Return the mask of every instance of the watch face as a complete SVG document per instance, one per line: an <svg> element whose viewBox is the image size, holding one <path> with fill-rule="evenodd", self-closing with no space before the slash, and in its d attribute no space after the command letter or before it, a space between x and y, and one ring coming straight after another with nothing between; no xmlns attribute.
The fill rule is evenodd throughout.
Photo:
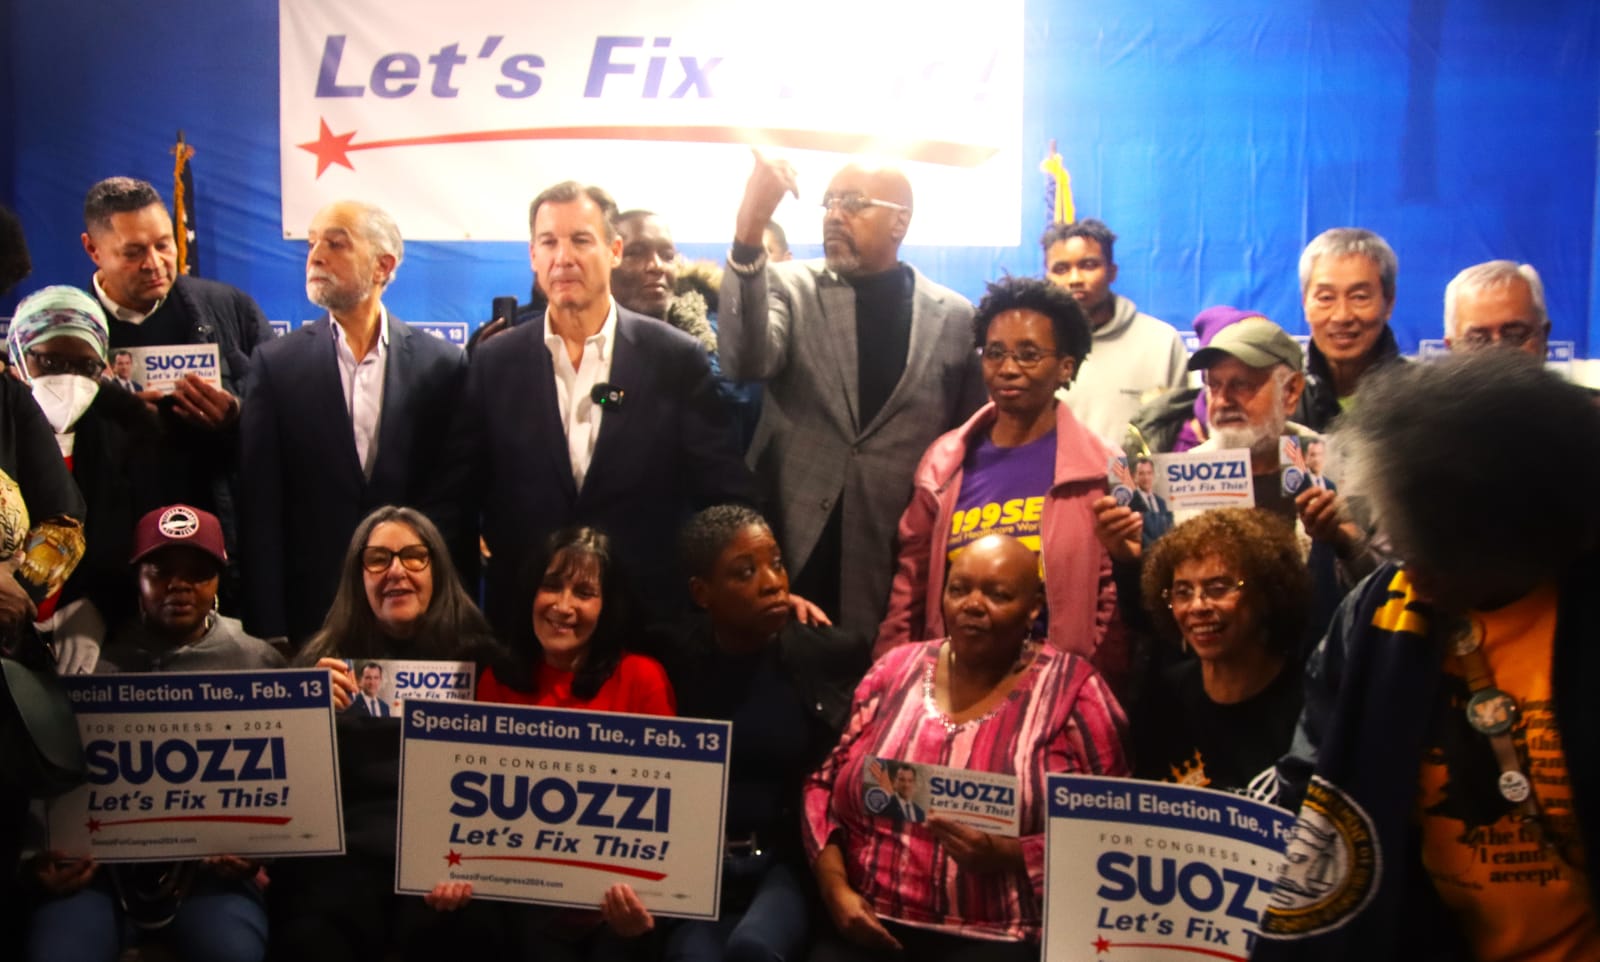
<svg viewBox="0 0 1600 962"><path fill-rule="evenodd" d="M1492 688L1485 688L1473 694L1466 705L1466 713L1469 724L1480 733L1491 736L1499 735L1509 731L1517 718L1517 705L1515 699L1505 692Z"/></svg>

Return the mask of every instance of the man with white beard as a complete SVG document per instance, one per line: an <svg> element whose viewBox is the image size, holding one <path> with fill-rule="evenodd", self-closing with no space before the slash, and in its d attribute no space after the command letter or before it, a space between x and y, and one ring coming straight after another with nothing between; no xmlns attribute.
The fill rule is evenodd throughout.
<svg viewBox="0 0 1600 962"><path fill-rule="evenodd" d="M1245 448L1250 451L1256 506L1300 521L1311 540L1328 542L1353 572L1366 570L1363 531L1349 521L1343 500L1334 489L1307 487L1296 496L1285 494L1280 483L1280 438L1286 435L1307 439L1318 437L1312 430L1288 419L1305 387L1304 354L1298 343L1276 324L1260 316L1246 318L1218 332L1209 345L1192 355L1188 369L1202 371L1211 436L1193 450L1210 451Z"/></svg>
<svg viewBox="0 0 1600 962"><path fill-rule="evenodd" d="M307 232L306 289L308 298L328 313L258 350L242 421L241 540L246 625L258 638L285 639L296 647L322 624L339 581L339 569L351 533L370 511L384 505L416 506L440 459L439 454L465 380L465 357L459 349L392 316L381 300L403 259L403 241L395 223L381 208L343 200L318 211Z"/></svg>

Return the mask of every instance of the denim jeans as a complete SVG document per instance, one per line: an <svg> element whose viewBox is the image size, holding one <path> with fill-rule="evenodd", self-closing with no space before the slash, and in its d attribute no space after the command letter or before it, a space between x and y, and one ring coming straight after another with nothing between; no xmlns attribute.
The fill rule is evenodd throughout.
<svg viewBox="0 0 1600 962"><path fill-rule="evenodd" d="M25 958L30 962L115 962L122 950L141 941L159 940L170 947L183 962L260 962L266 955L268 925L263 899L253 880L226 880L202 871L172 922L159 930L142 931L126 919L103 866L89 885L68 897L46 899L36 907L29 928Z"/></svg>
<svg viewBox="0 0 1600 962"><path fill-rule="evenodd" d="M726 855L723 874L724 908L718 921L687 921L679 924L667 935L664 962L787 962L801 957L810 927L811 906L806 893L809 882L789 864L769 855ZM742 912L729 908L730 898L736 903L749 900Z"/></svg>

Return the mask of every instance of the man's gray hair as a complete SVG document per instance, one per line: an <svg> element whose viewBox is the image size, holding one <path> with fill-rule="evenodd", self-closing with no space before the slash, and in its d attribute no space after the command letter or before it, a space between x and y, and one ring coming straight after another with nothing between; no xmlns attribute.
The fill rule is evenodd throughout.
<svg viewBox="0 0 1600 962"><path fill-rule="evenodd" d="M356 201L352 202L361 212L364 233L376 254L389 254L395 258L395 263L390 272L385 286L393 282L404 256L404 243L397 225L391 216L381 208L365 202Z"/></svg>
<svg viewBox="0 0 1600 962"><path fill-rule="evenodd" d="M1485 290L1507 286L1520 279L1528 285L1535 313L1534 321L1541 330L1548 330L1549 320L1542 281L1533 265L1502 259L1481 263L1462 270L1447 285L1444 296L1444 336L1452 338L1456 335L1455 317L1458 300L1463 293L1475 294Z"/></svg>
<svg viewBox="0 0 1600 962"><path fill-rule="evenodd" d="M1381 236L1369 230L1358 228L1343 227L1326 230L1311 241L1303 251L1299 261L1299 279L1303 299L1307 291L1316 261L1325 256L1337 258L1358 255L1369 258L1379 269L1383 296L1386 302L1393 304L1395 297L1398 262L1395 252Z"/></svg>
<svg viewBox="0 0 1600 962"><path fill-rule="evenodd" d="M618 205L608 192L596 185L586 185L569 179L544 189L529 205L529 225L531 234L539 208L547 203L569 203L586 197L599 209L606 232L605 240L608 244L618 238L617 222L619 215Z"/></svg>

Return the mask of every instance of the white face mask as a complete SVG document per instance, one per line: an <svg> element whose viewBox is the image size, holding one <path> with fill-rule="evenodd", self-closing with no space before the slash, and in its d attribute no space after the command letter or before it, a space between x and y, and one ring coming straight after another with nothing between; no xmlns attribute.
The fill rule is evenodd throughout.
<svg viewBox="0 0 1600 962"><path fill-rule="evenodd" d="M74 374L55 374L36 377L31 380L31 389L36 401L57 434L67 434L96 398L99 388L99 381Z"/></svg>

